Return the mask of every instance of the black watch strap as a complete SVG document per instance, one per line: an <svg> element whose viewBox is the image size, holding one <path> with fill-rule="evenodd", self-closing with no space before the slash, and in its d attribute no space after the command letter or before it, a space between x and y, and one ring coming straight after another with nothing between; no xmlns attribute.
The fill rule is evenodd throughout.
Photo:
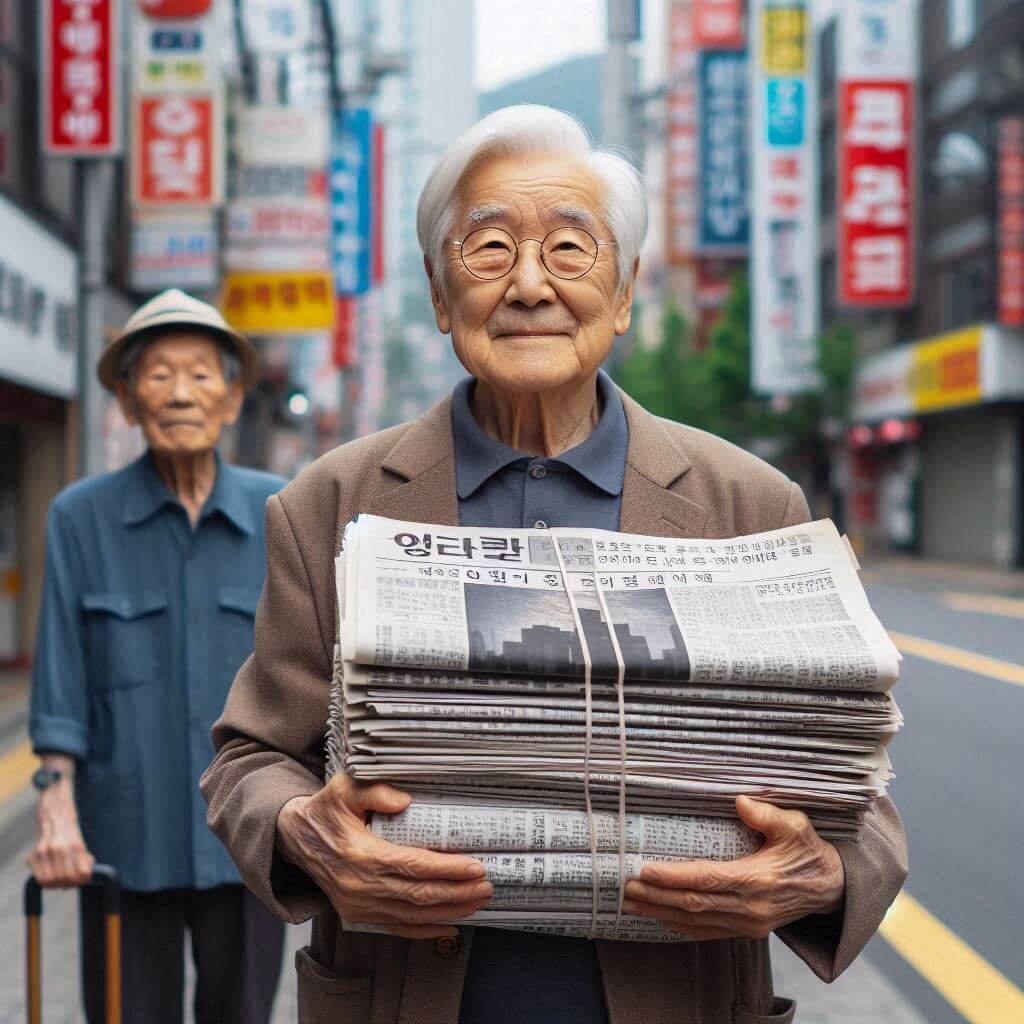
<svg viewBox="0 0 1024 1024"><path fill-rule="evenodd" d="M60 769L52 768L47 768L42 766L34 772L32 779L32 783L35 789L41 792L45 790L59 781L64 777L64 773Z"/></svg>

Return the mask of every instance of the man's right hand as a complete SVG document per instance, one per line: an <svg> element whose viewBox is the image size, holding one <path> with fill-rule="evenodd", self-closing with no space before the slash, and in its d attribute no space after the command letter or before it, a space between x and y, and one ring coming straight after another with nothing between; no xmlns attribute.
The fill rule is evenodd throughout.
<svg viewBox="0 0 1024 1024"><path fill-rule="evenodd" d="M43 887L74 887L84 885L90 881L95 858L87 849L79 826L70 779L66 776L42 792L37 812L38 832L37 842L29 857L29 865L36 880Z"/></svg>
<svg viewBox="0 0 1024 1024"><path fill-rule="evenodd" d="M412 939L434 938L456 934L456 928L436 923L464 917L488 905L493 890L481 862L469 857L395 845L377 837L365 825L366 812L399 813L410 804L409 795L383 783L361 784L340 773L314 796L292 798L282 809L277 819L277 848L282 857L308 874L323 891L344 922L382 924L390 933Z"/></svg>

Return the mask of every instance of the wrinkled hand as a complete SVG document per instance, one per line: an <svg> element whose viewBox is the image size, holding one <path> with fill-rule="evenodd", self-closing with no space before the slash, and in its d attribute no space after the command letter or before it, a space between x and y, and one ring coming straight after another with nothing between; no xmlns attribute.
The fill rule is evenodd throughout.
<svg viewBox="0 0 1024 1024"><path fill-rule="evenodd" d="M37 815L38 831L37 842L28 859L28 864L37 882L43 887L72 887L86 884L90 880L95 859L86 847L79 825L70 782L66 777L41 793Z"/></svg>
<svg viewBox="0 0 1024 1024"><path fill-rule="evenodd" d="M398 813L408 806L412 798L387 784L361 784L340 773L314 796L294 798L283 807L277 820L278 848L285 860L298 866L316 882L345 922L384 924L392 934L417 939L456 935L457 929L436 922L461 918L485 907L493 891L480 861L467 857L396 845L374 836L365 824L365 812Z"/></svg>
<svg viewBox="0 0 1024 1024"><path fill-rule="evenodd" d="M756 853L727 863L703 860L645 865L639 879L627 882L622 912L661 920L666 927L699 939L764 938L780 927L805 916L834 912L841 906L845 889L844 869L836 848L819 837L805 814L748 797L738 797L736 804L740 819L766 837L763 845Z"/></svg>

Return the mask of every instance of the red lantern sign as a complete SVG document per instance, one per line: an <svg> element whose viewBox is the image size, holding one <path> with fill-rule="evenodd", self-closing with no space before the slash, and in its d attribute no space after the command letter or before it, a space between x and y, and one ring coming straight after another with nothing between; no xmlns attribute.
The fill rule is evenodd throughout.
<svg viewBox="0 0 1024 1024"><path fill-rule="evenodd" d="M41 52L43 105L42 148L48 153L66 156L106 156L120 152L118 115L119 101L116 60L119 47L118 28L120 14L118 0L46 0L43 4Z"/></svg>

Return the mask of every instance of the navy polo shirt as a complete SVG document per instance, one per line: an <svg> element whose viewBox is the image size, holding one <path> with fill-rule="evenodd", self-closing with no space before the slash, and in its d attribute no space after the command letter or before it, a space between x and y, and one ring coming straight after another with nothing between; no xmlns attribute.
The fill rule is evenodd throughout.
<svg viewBox="0 0 1024 1024"><path fill-rule="evenodd" d="M595 429L582 444L556 457L537 457L512 449L487 435L477 423L470 408L475 379L465 378L454 390L452 409L460 525L483 527L583 527L618 530L628 437L628 429L620 395L609 377L600 371L596 382L602 409ZM460 1011L461 1024L606 1024L607 1016L595 946L592 941L486 928L476 928Z"/></svg>
<svg viewBox="0 0 1024 1024"><path fill-rule="evenodd" d="M35 656L29 729L34 750L66 754L76 759L75 796L85 842L98 861L114 865L127 889L205 888L242 881L225 848L210 831L197 781L214 756L210 734L238 668L253 650L254 616L265 576L264 504L286 482L277 476L227 465L218 458L216 482L194 529L183 506L165 486L148 453L120 471L79 481L56 497L49 511L44 595Z"/></svg>

